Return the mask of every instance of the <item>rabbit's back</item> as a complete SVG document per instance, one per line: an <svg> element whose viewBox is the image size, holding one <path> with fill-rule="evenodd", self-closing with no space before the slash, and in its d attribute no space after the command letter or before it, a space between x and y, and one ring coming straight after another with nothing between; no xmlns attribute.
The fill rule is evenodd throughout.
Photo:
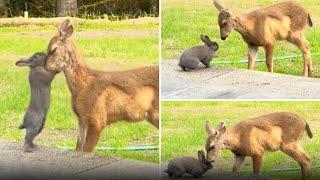
<svg viewBox="0 0 320 180"><path fill-rule="evenodd" d="M214 55L215 53L215 51L209 47L207 46L197 46L193 47L183 52L183 54L182 54L180 59L182 58L195 57L199 59L200 60L202 60L208 58L210 56Z"/></svg>
<svg viewBox="0 0 320 180"><path fill-rule="evenodd" d="M194 167L196 166L200 166L199 164L199 160L195 158L191 157L179 157L181 158L176 158L170 161L170 163L168 165L168 170L171 169L180 169L184 170L188 172L191 172Z"/></svg>

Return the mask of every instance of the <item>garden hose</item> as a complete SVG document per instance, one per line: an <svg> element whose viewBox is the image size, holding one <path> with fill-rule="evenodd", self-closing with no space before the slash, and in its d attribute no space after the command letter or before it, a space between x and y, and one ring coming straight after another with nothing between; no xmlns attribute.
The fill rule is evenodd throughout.
<svg viewBox="0 0 320 180"><path fill-rule="evenodd" d="M159 148L159 146L132 146L128 147L96 147L95 150L102 151L147 151L158 150ZM62 149L67 150L72 150L76 148L72 147L61 147Z"/></svg>
<svg viewBox="0 0 320 180"><path fill-rule="evenodd" d="M234 61L227 60L229 61L212 61L212 64L226 64L243 63L248 63L248 60L244 60ZM301 55L292 55L290 56L281 56L273 58L273 60L277 61L278 60L287 60L287 61L301 57L303 56ZM267 60L264 58L260 59L259 59L254 62L264 62ZM320 54L320 53L311 53L311 56L319 56Z"/></svg>

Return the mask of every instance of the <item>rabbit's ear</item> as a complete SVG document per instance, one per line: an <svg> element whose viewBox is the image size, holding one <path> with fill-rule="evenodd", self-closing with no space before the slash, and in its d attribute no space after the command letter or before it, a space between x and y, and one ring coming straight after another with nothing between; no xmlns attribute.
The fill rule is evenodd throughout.
<svg viewBox="0 0 320 180"><path fill-rule="evenodd" d="M214 51L216 51L220 48L219 47L218 43L214 42L213 43Z"/></svg>
<svg viewBox="0 0 320 180"><path fill-rule="evenodd" d="M203 42L207 45L208 45L212 42L211 41L207 35L201 35L200 37Z"/></svg>
<svg viewBox="0 0 320 180"><path fill-rule="evenodd" d="M203 150L199 150L198 153L198 158L201 162L202 161L205 159L205 155Z"/></svg>

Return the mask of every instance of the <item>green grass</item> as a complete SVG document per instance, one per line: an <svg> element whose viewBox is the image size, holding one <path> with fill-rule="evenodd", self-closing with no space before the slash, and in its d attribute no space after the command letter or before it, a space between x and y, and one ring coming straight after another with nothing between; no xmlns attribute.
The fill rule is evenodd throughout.
<svg viewBox="0 0 320 180"><path fill-rule="evenodd" d="M319 146L320 148L319 112L320 102L258 102L254 101L252 102L162 102L162 145L161 158L163 162L167 162L173 158L179 156L197 156L197 150L204 149L206 135L204 127L205 120L209 120L215 127L219 121L225 121L227 129L233 125L238 121L277 111L287 111L294 112L305 118L308 122L315 137L310 140L305 133L301 145L309 155L313 165L320 165ZM299 168L298 163L280 151L276 152L269 152L264 155L262 174L266 174L271 176L280 177L284 179L301 179L300 171L288 172L269 172L273 169L290 168ZM213 165L217 169L231 171L233 163L233 154L229 151L225 149L220 155ZM250 158L246 158L246 162L241 169L242 173L252 173L252 163ZM319 169L313 169L313 178L319 177L320 173Z"/></svg>
<svg viewBox="0 0 320 180"><path fill-rule="evenodd" d="M212 61L222 61L226 60L237 61L247 59L246 55L248 50L246 44L242 39L239 33L233 31L225 42L220 39L220 34L219 27L217 23L217 17L218 13L213 5L212 0L164 0L162 6L162 55L164 59L177 59L184 50L196 45L202 44L199 38L200 34L206 34L219 44L220 48L217 53L218 57ZM307 28L306 32L306 36L310 43L312 53L320 52L320 26L319 22L320 14L320 5L311 0L299 0L310 13L315 25L313 28ZM249 12L253 7L256 9L260 7L264 7L279 1L280 0L266 0L256 1L252 0L248 1L220 0L233 9L242 12ZM274 71L278 73L301 75L302 71L302 58L298 58L294 61L274 61ZM302 55L298 48L287 42L278 42L276 46L275 57L290 55ZM316 77L320 77L320 56L313 56L314 69ZM247 68L247 64L231 63L233 64L225 64L213 65L216 66L243 68ZM254 70L267 71L266 63L257 63ZM264 50L260 47L259 54L259 58L265 58Z"/></svg>
<svg viewBox="0 0 320 180"><path fill-rule="evenodd" d="M0 91L1 95L0 100L0 139L14 141L23 142L24 132L17 129L18 126L22 121L25 109L28 105L30 92L28 82L28 68L19 68L14 66L14 62L20 58L29 56L37 51L46 51L47 46L51 37L58 32L56 26L31 26L11 27L0 27ZM93 68L112 71L132 68L147 65L158 64L158 49L157 24L147 24L146 26L112 22L110 26L104 24L100 25L75 25L76 34L73 40L79 49L87 64ZM77 119L71 109L71 95L67 87L63 73L60 73L54 80L52 85L51 104L44 130L36 139L36 143L44 146L55 147L63 147L68 146L75 147L77 136ZM99 146L123 147L128 146L151 145L158 145L158 130L147 122L131 123L119 122L109 126L104 130L98 145ZM113 155L133 159L155 162L159 161L159 151L137 152L100 152L96 152L105 155ZM124 34L107 37L101 36L76 36L78 31L88 35L98 32L115 32ZM156 33L136 36L132 32L130 36L126 36L126 32L133 31L137 32L142 31L150 31ZM38 35L39 31L42 35Z"/></svg>

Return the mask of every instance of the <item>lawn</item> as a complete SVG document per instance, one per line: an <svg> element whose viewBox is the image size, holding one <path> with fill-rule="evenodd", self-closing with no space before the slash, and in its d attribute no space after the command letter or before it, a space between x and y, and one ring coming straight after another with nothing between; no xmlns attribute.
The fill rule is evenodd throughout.
<svg viewBox="0 0 320 180"><path fill-rule="evenodd" d="M94 23L78 24L74 27L75 33L72 38L74 42L79 49L87 64L91 67L102 70L121 70L144 66L158 64L158 21L155 17L151 22L149 18L145 22L142 18L137 24L130 21ZM0 139L14 141L23 142L24 132L17 129L18 125L22 122L23 116L29 101L28 68L19 68L14 66L15 61L22 57L27 57L38 51L46 51L47 46L51 37L58 33L56 25L45 24L43 25L20 25L22 26L10 25L0 27L0 91L1 95L0 100ZM71 95L67 87L63 73L60 73L54 80L52 85L51 104L44 130L36 139L36 143L44 146L55 147L70 147L75 148L77 136L77 120L71 108ZM158 145L158 130L147 122L131 123L120 122L108 126L104 131L99 142L98 146L123 147L130 146L153 145ZM127 151L111 152L96 152L105 155L114 155L126 158L155 162L159 161L158 150L154 151L142 151L132 152Z"/></svg>
<svg viewBox="0 0 320 180"><path fill-rule="evenodd" d="M248 50L246 44L242 39L239 33L233 31L225 42L220 39L220 34L219 27L217 23L217 17L218 13L213 5L212 0L162 0L162 59L178 59L179 55L185 50L193 46L203 44L199 38L200 34L206 34L219 44L220 48L217 53L218 57L211 62L213 66L218 66L238 68L247 68L247 63L235 63L236 61L247 60L246 54ZM320 53L320 5L319 1L309 0L298 0L309 12L315 25L313 28L306 28L306 36L310 43L311 47L311 53ZM253 9L257 9L260 7L265 7L281 0L248 0L244 1L232 0L219 0L234 11L245 13ZM301 57L287 61L274 60L274 72L279 73L301 75L303 63ZM278 42L276 46L275 57L279 57L291 55L301 55L300 50L290 43L284 42ZM319 54L312 57L314 65L314 73L315 77L320 77L320 57ZM264 71L268 71L264 62L255 64L255 70ZM260 47L259 54L259 59L265 59L264 50ZM214 64L219 61L232 61L228 64Z"/></svg>
<svg viewBox="0 0 320 180"><path fill-rule="evenodd" d="M204 126L205 120L209 120L215 128L219 121L225 121L227 129L238 121L277 111L287 111L294 112L303 117L307 120L314 135L314 139L309 139L305 133L301 145L309 155L311 159L312 166L320 166L320 158L319 153L320 141L319 137L320 133L319 124L320 102L266 102L248 101L246 102L162 102L162 147L161 156L162 162L168 162L173 158L179 156L190 156L197 157L197 150L204 149L206 134ZM275 172L274 169L299 168L298 163L283 153L279 151L278 152L266 153L263 160L262 174L278 177L285 179L301 179L300 171L284 172ZM231 171L233 163L233 154L229 151L225 149L220 155L213 165L215 169ZM241 169L241 173L252 173L252 163L249 157L246 161ZM320 170L314 167L313 172L313 180L320 176Z"/></svg>

